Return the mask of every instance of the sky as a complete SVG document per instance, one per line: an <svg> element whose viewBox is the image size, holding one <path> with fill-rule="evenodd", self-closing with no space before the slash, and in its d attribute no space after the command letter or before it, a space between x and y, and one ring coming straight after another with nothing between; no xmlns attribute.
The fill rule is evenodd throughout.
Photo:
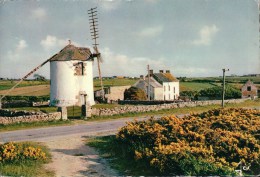
<svg viewBox="0 0 260 177"><path fill-rule="evenodd" d="M58 52L68 44L68 40L71 40L73 45L80 47L89 47L93 50L89 23L88 10L97 6L99 35L98 44L104 61L101 65L102 76L139 76L147 73L147 65L156 72L160 70L169 70L177 77L198 77L221 76L223 68L230 69L227 75L235 74L240 75L256 73L260 73L259 30L259 13L258 6L259 0L54 0L12 0L0 0L0 77L9 78L21 78L37 66ZM49 78L50 74L50 63L39 69L36 73ZM94 71L94 76L98 76L96 60L93 65Z"/></svg>

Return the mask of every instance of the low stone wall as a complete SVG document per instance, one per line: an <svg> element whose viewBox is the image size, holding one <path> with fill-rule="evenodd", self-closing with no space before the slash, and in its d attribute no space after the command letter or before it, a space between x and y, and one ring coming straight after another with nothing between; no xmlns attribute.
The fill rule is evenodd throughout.
<svg viewBox="0 0 260 177"><path fill-rule="evenodd" d="M122 114L127 113L146 112L153 111L157 111L165 109L172 109L186 107L207 106L205 105L221 104L221 100L212 100L208 101L197 101L183 102L167 104L153 105L138 105L134 106L128 105L120 107L116 107L111 109L107 108L102 108L96 109L98 108L92 108L92 116L108 116ZM234 99L230 100L225 100L225 103L239 103L243 102L248 99Z"/></svg>
<svg viewBox="0 0 260 177"><path fill-rule="evenodd" d="M4 125L16 123L27 122L35 122L46 121L57 120L61 119L61 114L60 112L48 113L36 112L24 111L20 111L4 109L0 109L0 124L4 124Z"/></svg>

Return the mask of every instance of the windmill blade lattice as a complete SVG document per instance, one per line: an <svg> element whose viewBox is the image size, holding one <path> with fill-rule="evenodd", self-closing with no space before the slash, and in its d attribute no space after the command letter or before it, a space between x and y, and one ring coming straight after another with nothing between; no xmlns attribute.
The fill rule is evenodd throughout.
<svg viewBox="0 0 260 177"><path fill-rule="evenodd" d="M93 47L95 52L95 56L97 59L98 70L100 82L101 88L101 96L103 101L105 100L104 93L104 89L102 79L101 69L100 64L103 60L100 52L99 51L97 46L100 45L97 42L98 37L99 39L98 30L98 24L97 11L97 7L93 8L90 8L92 9L88 10L89 17L90 29L92 40L94 40L94 42Z"/></svg>

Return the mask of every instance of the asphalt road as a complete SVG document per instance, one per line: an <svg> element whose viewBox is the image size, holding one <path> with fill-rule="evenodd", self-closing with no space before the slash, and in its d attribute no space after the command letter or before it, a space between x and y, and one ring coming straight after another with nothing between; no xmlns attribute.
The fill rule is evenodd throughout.
<svg viewBox="0 0 260 177"><path fill-rule="evenodd" d="M3 142L16 141L28 141L51 137L56 136L63 136L77 134L83 134L87 136L90 135L95 135L106 132L115 132L121 127L127 124L126 123L126 122L135 120L132 118L126 118L122 119L112 120L100 122L88 122L85 124L74 125L53 127L41 128L22 130L3 132L0 133L0 142L5 143ZM138 118L138 120L143 120L148 118L146 117L141 117L143 118Z"/></svg>

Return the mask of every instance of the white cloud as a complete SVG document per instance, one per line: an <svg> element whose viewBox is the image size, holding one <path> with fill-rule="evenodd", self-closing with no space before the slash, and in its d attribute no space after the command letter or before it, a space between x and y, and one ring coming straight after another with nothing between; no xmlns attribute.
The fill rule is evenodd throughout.
<svg viewBox="0 0 260 177"><path fill-rule="evenodd" d="M140 31L138 35L141 37L153 37L157 36L162 33L163 29L163 26L156 26L154 27L144 28L144 29Z"/></svg>
<svg viewBox="0 0 260 177"><path fill-rule="evenodd" d="M26 48L27 46L27 44L25 40L20 40L18 43L16 50L22 50Z"/></svg>
<svg viewBox="0 0 260 177"><path fill-rule="evenodd" d="M59 48L64 47L68 44L68 40L66 39L59 39L55 36L49 35L47 35L45 39L41 40L40 44L43 46L45 50L50 50Z"/></svg>
<svg viewBox="0 0 260 177"><path fill-rule="evenodd" d="M199 32L199 39L197 39L193 41L192 40L192 44L197 45L210 45L213 38L219 30L216 26L217 25L214 25L210 26L206 26L202 27L200 31Z"/></svg>
<svg viewBox="0 0 260 177"><path fill-rule="evenodd" d="M121 3L121 1L119 0L102 0L101 3L101 5L100 5L102 9L109 11L117 9Z"/></svg>
<svg viewBox="0 0 260 177"><path fill-rule="evenodd" d="M132 57L132 58L122 54L117 54L112 51L108 48L105 48L101 50L100 49L102 57L104 61L101 65L103 76L111 76L115 75L120 76L137 76L145 74L147 72L146 69L148 64L151 66L149 67L155 70L155 71L159 71L159 69L164 69L166 68L165 64L166 62L163 58L154 60L150 58L142 57ZM94 61L95 65L94 66L94 75L97 76L98 74L97 70L96 61Z"/></svg>
<svg viewBox="0 0 260 177"><path fill-rule="evenodd" d="M44 19L45 18L47 14L45 10L46 9L40 8L38 8L31 11L32 18L39 19Z"/></svg>
<svg viewBox="0 0 260 177"><path fill-rule="evenodd" d="M159 2L159 0L144 0L145 2L154 4Z"/></svg>

